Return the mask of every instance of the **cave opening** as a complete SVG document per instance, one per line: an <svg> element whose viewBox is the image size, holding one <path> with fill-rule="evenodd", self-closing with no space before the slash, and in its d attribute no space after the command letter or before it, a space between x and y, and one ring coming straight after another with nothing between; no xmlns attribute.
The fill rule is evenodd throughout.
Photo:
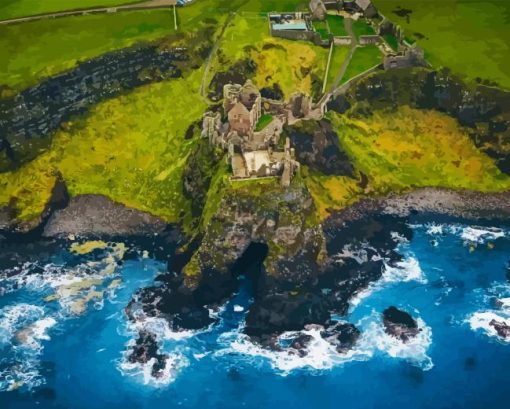
<svg viewBox="0 0 510 409"><path fill-rule="evenodd" d="M267 244L262 242L251 242L250 244L243 253L236 261L231 270L233 275L239 279L245 278L251 289L252 293L255 293L264 274L264 262L269 252L269 248Z"/></svg>

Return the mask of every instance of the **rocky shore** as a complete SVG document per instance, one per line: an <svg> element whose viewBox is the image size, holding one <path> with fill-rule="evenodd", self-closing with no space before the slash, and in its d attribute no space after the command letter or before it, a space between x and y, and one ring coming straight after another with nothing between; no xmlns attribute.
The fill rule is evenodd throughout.
<svg viewBox="0 0 510 409"><path fill-rule="evenodd" d="M463 190L457 190L438 188L420 188L407 193L399 194L392 194L382 197L365 199L351 206L336 213L332 218L338 221L347 221L359 219L368 212L374 212L402 217L407 217L420 214L426 214L473 220L510 220L510 191L499 193L486 193Z"/></svg>
<svg viewBox="0 0 510 409"><path fill-rule="evenodd" d="M115 202L104 196L96 195L80 195L70 199L67 207L55 211L48 220L44 227L43 236L47 237L86 236L108 237L117 236L152 235L161 233L166 229L167 225L163 220L148 213L136 210Z"/></svg>

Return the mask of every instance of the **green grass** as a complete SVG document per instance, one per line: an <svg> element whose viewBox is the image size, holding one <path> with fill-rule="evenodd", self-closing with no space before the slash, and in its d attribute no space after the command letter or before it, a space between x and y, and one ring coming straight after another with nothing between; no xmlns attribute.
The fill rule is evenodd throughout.
<svg viewBox="0 0 510 409"><path fill-rule="evenodd" d="M341 82L345 82L365 71L373 67L382 62L382 55L380 51L375 45L370 45L363 47L357 47Z"/></svg>
<svg viewBox="0 0 510 409"><path fill-rule="evenodd" d="M296 91L302 91L312 95L312 75L316 75L322 81L327 61L328 49L324 47L316 46L310 42L302 41L295 41L271 37L267 22L267 16L262 16L258 14L247 14L239 13L231 22L225 32L217 53L212 61L209 82L217 71L225 71L231 65L240 60L250 58L255 62L257 69L252 79L259 88L271 86L275 83L279 84L286 98Z"/></svg>
<svg viewBox="0 0 510 409"><path fill-rule="evenodd" d="M332 15L327 14L327 22L328 22L331 33L335 36L347 36L348 34L346 30L345 31L344 19L342 16Z"/></svg>
<svg viewBox="0 0 510 409"><path fill-rule="evenodd" d="M75 66L77 62L96 57L104 53L129 46L137 42L150 41L175 34L172 10L152 10L150 11L135 11L41 20L22 24L0 26L0 85L6 85L17 90L33 85L43 78L62 72ZM242 0L198 0L189 5L178 8L179 32L188 34L199 29L209 22L215 23L219 30L230 11L249 4L255 7L257 2Z"/></svg>
<svg viewBox="0 0 510 409"><path fill-rule="evenodd" d="M139 2L144 0L0 0L0 20L3 20L21 17L78 9L83 9L97 7L106 7Z"/></svg>
<svg viewBox="0 0 510 409"><path fill-rule="evenodd" d="M142 40L152 40L175 32L172 11L138 11L99 15L93 15L46 20L14 25L0 26L0 83L16 89L21 89L34 84L39 80L73 67L77 62L86 60L112 50L125 47Z"/></svg>
<svg viewBox="0 0 510 409"><path fill-rule="evenodd" d="M393 34L389 33L387 35L386 33L383 37L386 42L394 51L398 51L399 49L399 44L397 39Z"/></svg>
<svg viewBox="0 0 510 409"><path fill-rule="evenodd" d="M263 114L258 121L255 129L257 132L262 130L273 121L273 116L269 114Z"/></svg>
<svg viewBox="0 0 510 409"><path fill-rule="evenodd" d="M416 0L405 2L401 0L374 0L375 4L386 17L398 24L404 29L406 36L414 40L425 49L427 60L435 67L448 67L469 81L473 81L479 78L496 83L503 88L510 89L510 28L509 20L510 10L510 2L498 0L443 0L440 5L436 1L422 0ZM399 6L412 11L409 15L409 24L405 16L399 16L393 12Z"/></svg>
<svg viewBox="0 0 510 409"><path fill-rule="evenodd" d="M198 91L201 73L197 69L188 78L174 80L142 87L129 94L98 104L85 119L66 124L65 129L55 135L51 148L31 162L16 171L0 174L0 206L15 201L20 220L31 220L41 213L50 194L57 170L61 173L72 195L85 194L102 194L131 207L147 211L171 221L177 221L190 207L182 192L182 172L188 155L197 139L185 140L185 133L190 124L200 119L206 107L200 98Z"/></svg>
<svg viewBox="0 0 510 409"><path fill-rule="evenodd" d="M353 19L352 24L353 30L357 38L364 35L373 35L376 33L375 32L371 25L364 19L359 19L355 21Z"/></svg>
<svg viewBox="0 0 510 409"><path fill-rule="evenodd" d="M332 87L336 78L339 73L344 62L349 52L349 47L345 46L334 46L333 53L328 74L327 79L327 90Z"/></svg>
<svg viewBox="0 0 510 409"><path fill-rule="evenodd" d="M329 31L326 22L322 21L315 21L314 20L313 25L316 31L320 34L323 39L328 39L329 37Z"/></svg>
<svg viewBox="0 0 510 409"><path fill-rule="evenodd" d="M327 176L310 172L305 180L313 196L321 218L327 217L332 209L344 208L365 197L385 195L391 192L403 192L422 187L438 187L458 189L466 189L487 192L505 191L510 188L510 177L501 173L492 159L480 152L474 145L466 130L460 126L456 120L442 113L435 111L417 110L404 106L394 112L376 111L372 116L363 118L351 118L347 115L329 114L342 147L351 159L356 169L364 173L368 179L368 185L363 190L356 179L336 176Z"/></svg>

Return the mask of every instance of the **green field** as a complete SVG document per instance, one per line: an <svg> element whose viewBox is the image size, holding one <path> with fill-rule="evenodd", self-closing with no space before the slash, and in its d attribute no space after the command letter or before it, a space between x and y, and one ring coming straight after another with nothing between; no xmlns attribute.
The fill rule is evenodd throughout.
<svg viewBox="0 0 510 409"><path fill-rule="evenodd" d="M0 86L5 85L18 90L34 84L43 78L56 74L73 67L77 62L89 59L110 51L126 47L140 41L149 41L175 34L173 16L173 12L169 10L153 10L149 11L135 11L41 20L22 24L0 26ZM276 2L263 2L255 0L198 0L178 10L179 32L188 34L211 22L217 25L219 30L230 12L242 6L247 10L260 8L271 9ZM296 8L300 2L288 0L286 3L289 8Z"/></svg>
<svg viewBox="0 0 510 409"><path fill-rule="evenodd" d="M258 121L256 125L256 129L255 129L257 132L262 130L273 121L273 116L269 114L263 114Z"/></svg>
<svg viewBox="0 0 510 409"><path fill-rule="evenodd" d="M352 23L352 27L355 34L357 38L358 38L363 35L373 35L376 33L375 32L371 25L364 19L359 19L357 20L353 20Z"/></svg>
<svg viewBox="0 0 510 409"><path fill-rule="evenodd" d="M341 16L333 15L329 15L328 13L327 18L327 22L328 22L331 33L335 36L347 36L348 34L345 28L344 22L344 18Z"/></svg>
<svg viewBox="0 0 510 409"><path fill-rule="evenodd" d="M352 161L356 169L364 173L369 180L365 189L360 188L358 180L340 176L328 176L312 173L306 179L319 211L321 218L327 217L332 209L342 208L368 196L386 195L390 192L402 192L421 187L439 187L485 191L504 191L510 188L510 177L501 173L492 159L481 153L474 145L466 130L460 126L456 120L442 113L435 111L417 110L404 106L395 111L376 111L372 116L363 118L351 118L347 115L329 114L339 138L339 142Z"/></svg>
<svg viewBox="0 0 510 409"><path fill-rule="evenodd" d="M382 62L382 55L380 51L377 47L373 45L362 47L357 47L352 58L350 63L342 79L342 82L345 82Z"/></svg>
<svg viewBox="0 0 510 409"><path fill-rule="evenodd" d="M422 0L405 1L399 0L374 0L374 4L391 20L400 25L405 31L406 36L415 41L426 50L426 59L435 67L448 67L468 80L473 81L480 78L510 90L510 28L509 20L510 10L510 2L499 0L443 0L440 5L436 1Z"/></svg>
<svg viewBox="0 0 510 409"><path fill-rule="evenodd" d="M328 39L329 35L329 31L326 22L322 21L314 21L313 24L315 31L316 31L320 34L323 39Z"/></svg>
<svg viewBox="0 0 510 409"><path fill-rule="evenodd" d="M77 62L89 59L109 51L129 46L138 41L155 39L175 32L173 21L173 12L159 10L157 11L138 11L99 15L93 15L46 20L14 25L0 26L0 85L7 85L15 89L21 89L34 84L41 79L73 67Z"/></svg>
<svg viewBox="0 0 510 409"><path fill-rule="evenodd" d="M127 95L106 101L96 106L87 117L65 125L65 129L57 133L49 150L18 170L0 174L0 207L15 200L20 220L31 220L41 213L50 194L57 170L61 173L72 195L92 193L105 195L116 201L138 209L148 211L169 221L176 221L189 208L182 192L182 171L189 153L197 138L186 140L185 133L190 124L200 119L206 107L199 96L200 71L196 70L188 78L174 80L142 87Z"/></svg>
<svg viewBox="0 0 510 409"><path fill-rule="evenodd" d="M72 10L77 9L83 9L97 7L107 7L125 4L140 2L144 0L41 0L0 0L0 20L2 20L48 13Z"/></svg>
<svg viewBox="0 0 510 409"><path fill-rule="evenodd" d="M219 45L219 49L211 63L209 82L215 72L226 71L228 67L237 62L249 58L254 61L257 67L252 79L259 88L273 86L276 82L281 88L286 98L296 91L302 91L312 95L312 83L314 74L321 82L324 76L329 49L304 41L295 41L271 37L267 22L267 16L253 13L238 13L229 24Z"/></svg>
<svg viewBox="0 0 510 409"><path fill-rule="evenodd" d="M334 46L333 53L328 74L327 79L327 85L326 90L329 90L334 84L334 82L342 67L349 53L349 47L345 46Z"/></svg>
<svg viewBox="0 0 510 409"><path fill-rule="evenodd" d="M393 34L389 33L387 35L386 33L383 37L385 41L394 51L398 51L399 49L399 44L397 39Z"/></svg>

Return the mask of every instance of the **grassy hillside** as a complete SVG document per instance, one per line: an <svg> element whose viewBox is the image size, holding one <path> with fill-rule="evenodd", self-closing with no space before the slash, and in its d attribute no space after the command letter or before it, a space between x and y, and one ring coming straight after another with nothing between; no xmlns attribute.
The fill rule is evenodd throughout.
<svg viewBox="0 0 510 409"><path fill-rule="evenodd" d="M442 66L448 67L472 82L478 78L496 83L503 88L510 89L510 72L508 68L510 61L510 2L499 0L444 0L440 2L425 0L404 1L400 0L374 0L375 4L387 17L401 26L409 37L416 41L425 49L427 59L436 67Z"/></svg>
<svg viewBox="0 0 510 409"><path fill-rule="evenodd" d="M72 195L90 193L103 194L117 201L136 208L148 211L169 221L176 221L187 208L187 203L182 194L182 171L187 157L195 140L185 140L185 134L189 125L199 119L206 108L198 95L200 72L196 71L188 78L143 87L127 95L99 104L85 120L68 124L66 130L57 133L51 149L17 171L0 174L0 205L14 203L20 214L20 219L29 220L41 212L50 194L57 170L62 174Z"/></svg>
<svg viewBox="0 0 510 409"><path fill-rule="evenodd" d="M151 40L174 33L173 14L169 11L142 11L60 18L52 20L41 20L33 22L6 26L0 26L0 85L4 84L16 89L21 89L33 84L43 78L73 67L77 62L86 60L112 50L126 47L140 40Z"/></svg>
<svg viewBox="0 0 510 409"><path fill-rule="evenodd" d="M212 63L211 70L211 78L217 71L223 71L235 62L251 57L257 67L253 80L258 87L272 86L275 82L279 84L286 97L296 91L303 91L310 94L312 90L312 83L314 75L322 82L327 62L328 48L316 46L309 42L288 40L270 37L267 16L256 13L240 13L234 17L225 32L218 51Z"/></svg>
<svg viewBox="0 0 510 409"><path fill-rule="evenodd" d="M510 178L499 171L492 160L478 151L463 128L452 118L436 111L415 110L407 107L402 107L396 112L377 112L371 117L360 119L352 119L332 113L331 116L341 145L351 158L356 168L368 177L368 186L361 188L358 181L344 177L313 175L307 176L307 182L318 205L322 217L326 217L328 208L341 208L354 202L365 196L381 195L391 192L398 192L419 187L441 187L467 189L482 191L502 191L510 188Z"/></svg>
<svg viewBox="0 0 510 409"><path fill-rule="evenodd" d="M346 71L342 79L342 82L346 82L352 78L381 63L382 63L382 55L379 49L374 45L368 45L370 46L357 47Z"/></svg>
<svg viewBox="0 0 510 409"><path fill-rule="evenodd" d="M125 4L140 2L144 0L47 0L43 1L37 0L0 0L0 20L50 13L55 12L66 11L76 9L82 9L94 7L107 7Z"/></svg>

